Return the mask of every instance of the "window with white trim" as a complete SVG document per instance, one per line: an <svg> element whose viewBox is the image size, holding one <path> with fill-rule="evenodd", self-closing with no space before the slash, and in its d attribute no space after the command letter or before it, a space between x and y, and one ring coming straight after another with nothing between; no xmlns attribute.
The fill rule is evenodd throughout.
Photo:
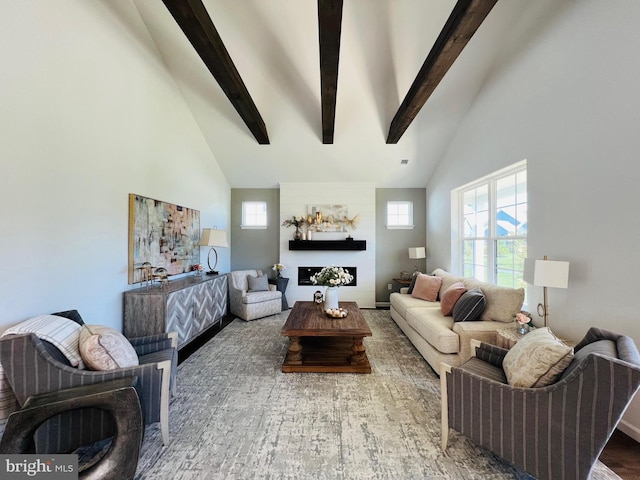
<svg viewBox="0 0 640 480"><path fill-rule="evenodd" d="M409 229L414 227L413 220L413 202L409 201L387 201L387 229L402 229L404 228Z"/></svg>
<svg viewBox="0 0 640 480"><path fill-rule="evenodd" d="M503 286L514 287L524 287L523 273L525 260L527 256L527 179L526 160L456 190L457 196L457 206L453 205L458 220L457 229L453 239L457 249L452 259L454 264L460 265L462 274L467 277L474 277L479 280Z"/></svg>
<svg viewBox="0 0 640 480"><path fill-rule="evenodd" d="M253 228L258 229L267 227L267 202L261 201L247 201L242 203L242 228Z"/></svg>

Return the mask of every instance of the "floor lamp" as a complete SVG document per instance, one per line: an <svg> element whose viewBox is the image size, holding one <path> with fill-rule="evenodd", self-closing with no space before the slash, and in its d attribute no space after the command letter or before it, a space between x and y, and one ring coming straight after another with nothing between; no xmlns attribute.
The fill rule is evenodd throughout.
<svg viewBox="0 0 640 480"><path fill-rule="evenodd" d="M215 247L222 247L227 248L228 246L226 235L226 231L214 228L212 229L205 228L203 229L201 238L199 244L201 246L210 246L211 248L208 255L207 261L209 268L209 272L206 274L219 274L215 269L218 260L218 256ZM212 252L215 256L215 262L212 268L210 261Z"/></svg>
<svg viewBox="0 0 640 480"><path fill-rule="evenodd" d="M534 271L534 278L533 282L534 286L543 286L543 303L539 303L537 307L538 315L544 317L544 326L548 327L548 315L547 288L568 288L568 282L569 262L565 261L553 261L547 260L547 255L541 260L535 260Z"/></svg>

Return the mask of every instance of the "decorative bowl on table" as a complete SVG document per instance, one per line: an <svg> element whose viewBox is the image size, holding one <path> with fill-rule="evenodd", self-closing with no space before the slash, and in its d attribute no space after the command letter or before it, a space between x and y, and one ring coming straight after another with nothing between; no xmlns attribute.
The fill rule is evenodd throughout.
<svg viewBox="0 0 640 480"><path fill-rule="evenodd" d="M338 309L329 309L325 310L326 315L332 318L338 319L340 318L344 318L348 315L348 311L346 309L340 308L336 308Z"/></svg>

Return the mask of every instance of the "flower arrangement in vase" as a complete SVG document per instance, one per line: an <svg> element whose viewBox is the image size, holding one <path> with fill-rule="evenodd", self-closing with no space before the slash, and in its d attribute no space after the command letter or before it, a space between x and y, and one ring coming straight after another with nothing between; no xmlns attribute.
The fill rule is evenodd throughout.
<svg viewBox="0 0 640 480"><path fill-rule="evenodd" d="M282 264L280 263L275 263L272 268L276 273L276 279L282 278L282 276L281 272L287 268Z"/></svg>
<svg viewBox="0 0 640 480"><path fill-rule="evenodd" d="M196 276L201 276L202 272L204 269L203 265L198 263L192 265L192 271L194 271Z"/></svg>
<svg viewBox="0 0 640 480"><path fill-rule="evenodd" d="M337 287L346 285L352 282L354 277L347 270L342 267L331 266L322 268L319 272L310 277L311 282L315 285L327 286L325 294L325 302L324 306L325 310L339 309L338 296L338 291Z"/></svg>
<svg viewBox="0 0 640 480"><path fill-rule="evenodd" d="M292 218L283 221L282 226L288 227L293 226L297 227L294 233L294 240L300 240L301 236L300 227L304 225L306 219L302 216L297 217L292 215Z"/></svg>
<svg viewBox="0 0 640 480"><path fill-rule="evenodd" d="M515 315L515 319L517 323L517 329L520 334L526 334L532 327L533 329L533 324L532 319L530 313L525 311L521 311Z"/></svg>

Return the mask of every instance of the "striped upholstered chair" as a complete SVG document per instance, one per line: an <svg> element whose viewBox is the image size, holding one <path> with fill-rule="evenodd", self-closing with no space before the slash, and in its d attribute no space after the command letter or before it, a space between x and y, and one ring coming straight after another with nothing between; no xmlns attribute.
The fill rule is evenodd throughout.
<svg viewBox="0 0 640 480"><path fill-rule="evenodd" d="M11 335L0 337L0 362L17 402L18 408L22 408L29 397L70 388L93 384L122 378L137 377L136 389L139 397L145 425L160 422L164 445L169 444L168 416L170 388L174 383L177 364L177 334L161 334L128 339L138 356L139 365L111 370L99 371L78 369L70 365L57 347L33 333L18 335ZM46 422L35 434L35 444L37 453L64 453L72 451L76 448L112 436L115 424L104 411L95 409L84 409L67 412ZM64 312L56 312L55 316L67 318L83 326L83 319L75 309Z"/></svg>
<svg viewBox="0 0 640 480"><path fill-rule="evenodd" d="M476 355L458 368L443 364L441 370L442 398L442 449L447 449L449 427L459 432L523 470L540 479L587 479L596 461L640 385L640 356L632 338L592 327L576 347L574 358L556 382L543 387L527 388L510 386L502 366L504 358L508 351L493 345L477 342L472 347Z"/></svg>

